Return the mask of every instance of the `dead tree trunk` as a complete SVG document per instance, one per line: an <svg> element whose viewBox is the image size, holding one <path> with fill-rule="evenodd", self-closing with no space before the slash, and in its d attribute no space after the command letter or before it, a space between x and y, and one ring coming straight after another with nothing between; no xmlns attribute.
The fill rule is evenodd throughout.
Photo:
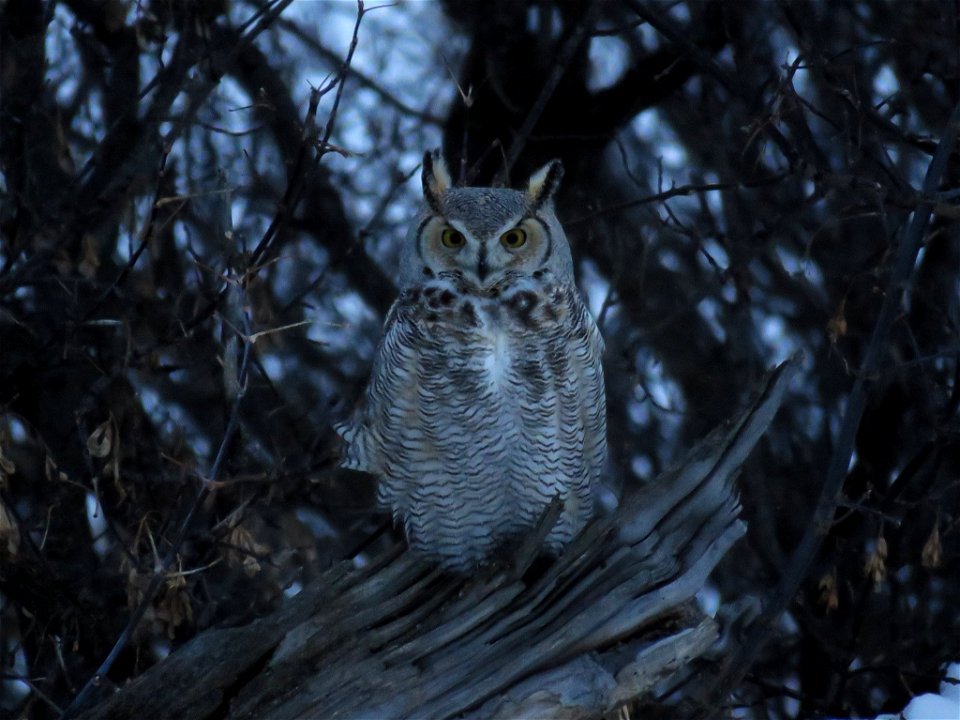
<svg viewBox="0 0 960 720"><path fill-rule="evenodd" d="M799 364L795 359L773 371L747 409L703 440L687 457L612 514L593 522L560 559L539 572L529 570L538 547L560 508L552 506L509 563L488 568L467 579L448 576L412 554L395 551L358 570L348 563L335 567L275 612L246 626L206 631L125 687L85 711L83 719L128 718L325 718L587 717L610 711L645 694L709 648L717 636L717 624L688 601L701 589L714 566L744 532L733 482L741 465L772 419Z"/></svg>

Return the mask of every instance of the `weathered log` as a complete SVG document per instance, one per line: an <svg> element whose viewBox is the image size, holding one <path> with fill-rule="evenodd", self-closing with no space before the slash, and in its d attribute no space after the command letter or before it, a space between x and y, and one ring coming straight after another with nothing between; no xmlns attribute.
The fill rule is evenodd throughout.
<svg viewBox="0 0 960 720"><path fill-rule="evenodd" d="M796 358L773 371L747 408L696 446L685 459L610 514L593 522L559 559L544 567L535 563L539 542L556 518L558 506L552 506L509 563L496 564L468 578L448 576L415 555L395 549L359 569L348 562L333 568L272 614L242 627L208 630L127 685L84 712L82 718L307 718L588 717L612 710L643 695L708 649L718 634L716 625L689 602L704 584L714 566L744 532L733 482L741 465L771 421L799 364Z"/></svg>

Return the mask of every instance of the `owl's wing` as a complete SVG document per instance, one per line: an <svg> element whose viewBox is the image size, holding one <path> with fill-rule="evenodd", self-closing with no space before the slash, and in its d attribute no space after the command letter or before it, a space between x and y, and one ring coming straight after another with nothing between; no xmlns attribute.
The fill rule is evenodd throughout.
<svg viewBox="0 0 960 720"><path fill-rule="evenodd" d="M606 403L602 359L604 351L604 343L598 327L586 307L580 302L580 317L579 322L586 336L580 347L575 348L574 356L579 360L576 364L581 389L583 393L581 407L584 432L584 459L588 466L595 469L595 475L591 478L593 483L597 481L606 459L607 449L606 414Z"/></svg>
<svg viewBox="0 0 960 720"><path fill-rule="evenodd" d="M393 305L388 313L384 326L384 334L376 353L370 378L363 396L349 420L333 427L345 443L340 465L345 468L383 475L382 448L382 434L386 429L386 415L401 411L405 405L404 398L416 390L416 355L413 350L417 343L417 336L421 331L409 312L409 305L402 296Z"/></svg>

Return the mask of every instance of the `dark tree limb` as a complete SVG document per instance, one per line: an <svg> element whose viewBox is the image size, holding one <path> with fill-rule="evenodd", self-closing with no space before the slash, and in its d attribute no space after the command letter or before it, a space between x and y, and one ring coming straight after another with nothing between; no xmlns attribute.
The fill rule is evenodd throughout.
<svg viewBox="0 0 960 720"><path fill-rule="evenodd" d="M555 502L525 545L514 553L512 565L495 564L466 579L445 575L414 554L393 549L358 571L348 563L338 565L271 615L241 628L209 630L85 714L82 718L191 718L424 717L507 717L526 711L582 718L611 710L644 694L708 649L716 635L716 624L688 605L716 564L744 531L732 481L745 459L771 422L800 363L796 358L774 371L744 412L708 436L683 461L612 514L593 522L560 558L538 574L527 569L559 509ZM159 691L168 702L156 703Z"/></svg>

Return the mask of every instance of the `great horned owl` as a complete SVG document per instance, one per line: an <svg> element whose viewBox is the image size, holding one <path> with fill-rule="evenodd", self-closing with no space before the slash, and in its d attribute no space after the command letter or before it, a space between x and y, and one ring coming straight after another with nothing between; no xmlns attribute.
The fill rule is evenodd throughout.
<svg viewBox="0 0 960 720"><path fill-rule="evenodd" d="M427 153L421 176L425 202L402 248L399 281L401 293L388 314L369 385L351 420L338 428L345 444L343 466L379 476L378 501L403 523L411 546L439 561L446 569L465 572L484 560L505 539L529 529L556 495L565 503L560 519L547 537L547 550L556 555L584 526L593 514L593 493L606 456L606 412L602 364L603 340L575 285L570 248L551 201L563 173L561 162L554 160L531 177L525 190L454 187L441 156Z"/></svg>

